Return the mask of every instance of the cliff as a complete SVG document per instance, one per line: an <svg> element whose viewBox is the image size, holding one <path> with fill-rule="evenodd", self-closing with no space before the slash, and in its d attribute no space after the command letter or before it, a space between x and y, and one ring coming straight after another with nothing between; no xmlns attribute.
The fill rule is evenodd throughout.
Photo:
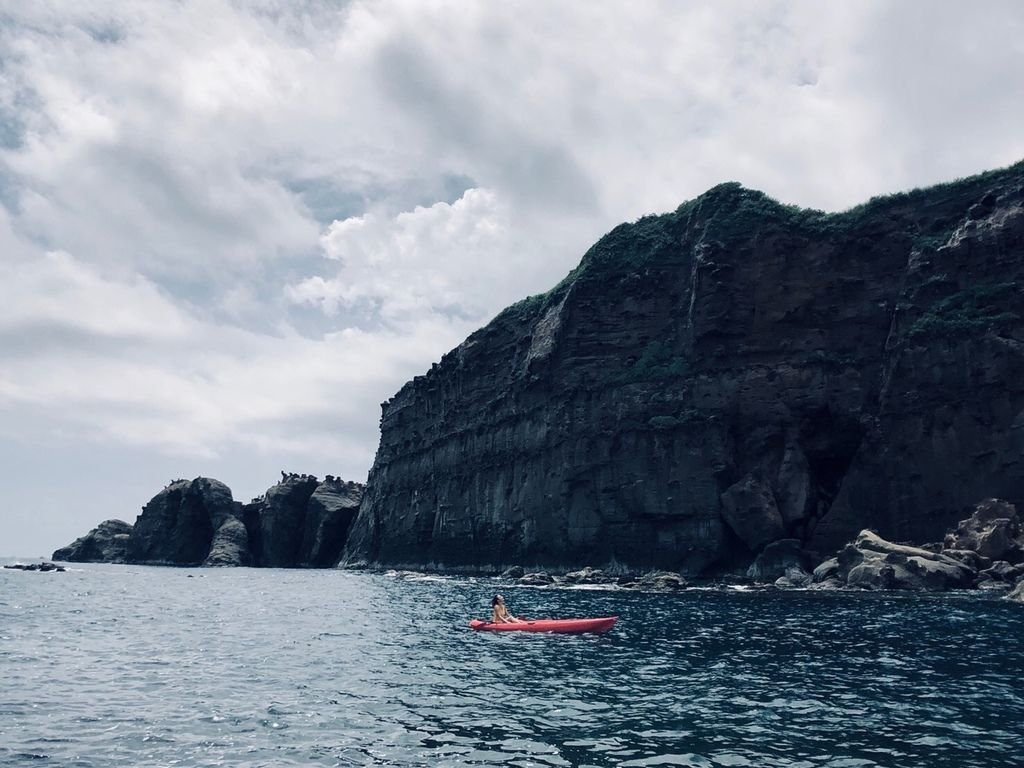
<svg viewBox="0 0 1024 768"><path fill-rule="evenodd" d="M72 544L53 553L54 559L84 562L120 562L183 566L331 567L337 562L352 520L362 497L363 486L328 476L321 482L314 476L282 473L282 480L246 506L234 500L230 488L211 477L172 481L145 505L133 526L117 520L107 521Z"/></svg>
<svg viewBox="0 0 1024 768"><path fill-rule="evenodd" d="M488 570L513 564L561 567L585 564L712 573L744 569L773 540L796 539L807 550L827 555L869 526L891 540L936 540L980 499L995 495L1020 506L1024 498L1024 163L965 180L879 199L837 215L790 207L733 183L716 187L672 213L619 226L594 245L571 274L553 290L510 307L382 405L381 440L365 496L346 545L345 562Z"/></svg>

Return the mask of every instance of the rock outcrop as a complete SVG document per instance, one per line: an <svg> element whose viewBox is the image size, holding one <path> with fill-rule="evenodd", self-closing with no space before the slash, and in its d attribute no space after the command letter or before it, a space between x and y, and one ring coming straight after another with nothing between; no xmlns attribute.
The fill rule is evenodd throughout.
<svg viewBox="0 0 1024 768"><path fill-rule="evenodd" d="M199 477L191 481L177 480L169 484L144 506L130 533L126 558L131 563L177 565L248 565L252 561L247 541L238 539L238 524L242 524L242 505L233 500L231 489L215 479ZM214 559L208 562L212 552Z"/></svg>
<svg viewBox="0 0 1024 768"><path fill-rule="evenodd" d="M885 540L873 532L865 530L858 535L855 541L842 549L836 559L836 569L827 578L837 578L848 586L866 589L891 589L929 591L942 591L973 586L976 574L974 570L957 559L921 548L897 544Z"/></svg>
<svg viewBox="0 0 1024 768"><path fill-rule="evenodd" d="M719 186L671 213L617 227L589 250L578 267L553 290L510 307L383 404L380 446L346 550L346 562L490 571L510 564L564 570L580 564L704 574L743 572L772 540L797 539L802 550L832 552L867 527L892 540L933 541L986 495L1024 504L1024 164L958 182L879 199L839 215L794 209L733 183ZM894 578L918 579L923 588L961 575L950 559L859 549L861 575L888 556Z"/></svg>
<svg viewBox="0 0 1024 768"><path fill-rule="evenodd" d="M62 566L48 562L43 562L39 563L23 564L19 563L4 565L3 569L33 572L64 572L67 570Z"/></svg>
<svg viewBox="0 0 1024 768"><path fill-rule="evenodd" d="M282 473L282 481L245 506L233 499L230 488L211 478L173 481L145 505L134 526L115 520L106 522L72 544L53 553L56 560L195 566L333 567L337 563L351 523L359 507L364 486L329 476L321 483L315 476Z"/></svg>
<svg viewBox="0 0 1024 768"><path fill-rule="evenodd" d="M822 563L814 570L813 579L818 588L836 588L891 589L941 591L952 589L974 588L999 592L1012 590L1024 577L1024 565L1019 558L1024 542L1015 507L1004 500L987 499L976 506L970 517L960 522L954 531L947 534L942 544L929 544L918 547L890 542L867 530L861 532L855 541L845 546L836 557ZM993 558L1015 558L1016 564L1004 559Z"/></svg>
<svg viewBox="0 0 1024 768"><path fill-rule="evenodd" d="M121 520L111 519L101 523L84 536L80 537L66 547L56 550L52 556L53 560L68 562L92 562L121 563L126 562L129 537L133 526Z"/></svg>
<svg viewBox="0 0 1024 768"><path fill-rule="evenodd" d="M971 517L960 522L955 531L946 535L944 542L945 549L966 550L973 551L990 561L1006 561L1012 564L1024 562L1024 540L1018 515L1014 505L997 499L988 499L977 506Z"/></svg>
<svg viewBox="0 0 1024 768"><path fill-rule="evenodd" d="M279 483L272 487L260 498L247 505L244 513L255 543L257 565L268 567L332 567L338 562L351 523L359 507L363 491L363 485L330 477L321 482L312 475L285 474Z"/></svg>

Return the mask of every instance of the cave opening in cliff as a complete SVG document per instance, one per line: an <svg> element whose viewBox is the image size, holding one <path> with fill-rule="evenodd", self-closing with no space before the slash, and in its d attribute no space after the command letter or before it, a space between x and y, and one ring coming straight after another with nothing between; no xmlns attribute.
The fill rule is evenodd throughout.
<svg viewBox="0 0 1024 768"><path fill-rule="evenodd" d="M816 503L807 524L805 539L810 535L816 525L827 514L839 492L841 485L864 438L865 429L857 417L851 414L837 412L825 407L808 416L801 424L800 443L807 460L808 470L816 498Z"/></svg>

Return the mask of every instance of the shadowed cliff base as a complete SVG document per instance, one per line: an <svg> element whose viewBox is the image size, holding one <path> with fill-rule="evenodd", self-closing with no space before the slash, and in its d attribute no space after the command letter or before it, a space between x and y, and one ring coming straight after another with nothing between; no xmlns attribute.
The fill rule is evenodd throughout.
<svg viewBox="0 0 1024 768"><path fill-rule="evenodd" d="M816 562L869 527L890 540L932 541L989 495L1024 504L1024 163L957 182L880 198L838 215L794 208L733 183L720 185L669 213L616 227L585 254L579 266L550 292L509 308L382 405L380 448L346 546L344 562L491 572L513 564L539 568L589 564L638 571L658 568L701 576L744 571L774 542L789 540Z"/></svg>

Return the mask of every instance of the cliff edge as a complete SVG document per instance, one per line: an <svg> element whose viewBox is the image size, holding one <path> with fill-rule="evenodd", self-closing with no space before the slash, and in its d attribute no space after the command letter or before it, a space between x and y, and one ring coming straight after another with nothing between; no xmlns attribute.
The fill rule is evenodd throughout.
<svg viewBox="0 0 1024 768"><path fill-rule="evenodd" d="M562 284L509 308L382 405L380 447L345 549L344 562L475 571L515 564L560 567L586 563L631 569L660 568L707 574L746 568L771 541L796 538L806 550L828 555L867 527L892 540L933 540L989 495L1024 503L1024 163L953 183L882 198L837 215L795 208L733 183L721 185L670 213L619 226L594 245Z"/></svg>

